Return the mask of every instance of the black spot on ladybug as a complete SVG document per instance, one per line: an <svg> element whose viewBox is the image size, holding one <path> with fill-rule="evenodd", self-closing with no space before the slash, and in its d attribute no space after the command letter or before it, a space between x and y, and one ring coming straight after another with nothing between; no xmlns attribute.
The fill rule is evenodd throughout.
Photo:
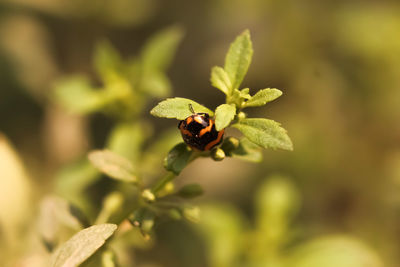
<svg viewBox="0 0 400 267"><path fill-rule="evenodd" d="M205 113L196 113L179 122L178 127L180 129L182 137L186 144L195 149L203 151L205 150L209 150L221 143L223 139L224 130L218 131L216 129L214 120L209 118L209 114Z"/></svg>

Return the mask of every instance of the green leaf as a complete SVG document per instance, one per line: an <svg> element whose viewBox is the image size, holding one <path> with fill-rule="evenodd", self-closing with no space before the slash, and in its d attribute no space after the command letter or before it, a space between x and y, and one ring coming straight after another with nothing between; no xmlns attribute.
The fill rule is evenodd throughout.
<svg viewBox="0 0 400 267"><path fill-rule="evenodd" d="M253 53L252 43L250 39L250 34L248 30L239 35L231 45L225 59L225 64L224 68L229 77L232 84L232 89L238 89L245 76L249 67Z"/></svg>
<svg viewBox="0 0 400 267"><path fill-rule="evenodd" d="M104 81L110 73L114 72L118 72L121 65L121 59L120 55L116 49L112 46L110 42L104 40L96 44L93 60L93 65L101 79Z"/></svg>
<svg viewBox="0 0 400 267"><path fill-rule="evenodd" d="M105 102L103 98L100 90L95 90L91 87L90 83L86 77L78 76L72 76L74 77L65 78L59 81L55 84L54 93L55 100L68 110L68 111L81 114L87 114L101 109L105 104Z"/></svg>
<svg viewBox="0 0 400 267"><path fill-rule="evenodd" d="M172 172L177 175L185 168L189 161L189 159L193 151L184 143L180 143L173 147L172 149L168 154L164 162L164 166L167 170Z"/></svg>
<svg viewBox="0 0 400 267"><path fill-rule="evenodd" d="M142 81L140 84L140 90L147 94L152 96L162 98L160 97L165 97L169 95L171 90L171 85L169 80L165 74L161 72L157 71L153 71L149 72L143 73Z"/></svg>
<svg viewBox="0 0 400 267"><path fill-rule="evenodd" d="M233 125L233 126L241 131L249 140L258 145L264 148L281 149L289 150L293 150L293 146L291 141L284 128L280 127L280 124L272 120L265 119L261 118L252 118L250 119L244 119Z"/></svg>
<svg viewBox="0 0 400 267"><path fill-rule="evenodd" d="M270 102L276 99L282 95L281 91L277 89L271 89L267 88L269 89L263 89L259 91L246 102L244 103L244 107L249 107L262 106L269 102Z"/></svg>
<svg viewBox="0 0 400 267"><path fill-rule="evenodd" d="M127 182L138 183L138 178L134 173L134 169L130 161L123 157L117 154L107 150L97 150L89 153L88 157L92 164L103 173L112 178L123 181Z"/></svg>
<svg viewBox="0 0 400 267"><path fill-rule="evenodd" d="M236 114L236 106L232 104L222 104L216 108L215 114L215 118L216 130L219 131L227 127L234 118Z"/></svg>
<svg viewBox="0 0 400 267"><path fill-rule="evenodd" d="M199 104L194 101L189 99L182 98L176 97L178 98L169 98L157 104L157 106L153 108L150 112L153 116L169 118L175 118L179 120L183 120L192 115L192 113L189 108L189 104L191 104L193 108L196 113L207 113L211 116L213 116L213 112L207 108Z"/></svg>
<svg viewBox="0 0 400 267"><path fill-rule="evenodd" d="M97 251L101 247L104 245L106 240L114 233L118 226L114 224L102 224L100 225L95 225L88 228L82 230L76 234L58 249L53 256L52 263L51 267L72 267L77 266L82 263Z"/></svg>
<svg viewBox="0 0 400 267"><path fill-rule="evenodd" d="M204 192L203 188L198 184L188 184L184 186L177 192L178 197L179 196L185 198L193 198L202 195Z"/></svg>
<svg viewBox="0 0 400 267"><path fill-rule="evenodd" d="M231 94L232 86L230 79L228 75L223 68L216 66L212 68L211 73L211 85L221 90L224 94L229 95Z"/></svg>
<svg viewBox="0 0 400 267"><path fill-rule="evenodd" d="M194 225L198 230L206 243L207 263L208 266L237 266L241 259L244 249L246 249L245 245L243 241L247 223L242 215L235 207L219 203L211 203L200 206L201 212L201 216L200 223ZM243 266L240 263L239 266Z"/></svg>
<svg viewBox="0 0 400 267"><path fill-rule="evenodd" d="M250 141L246 138L245 137L240 140L239 145L236 149L232 151L232 157L252 162L261 162L262 160L262 153L259 146Z"/></svg>
<svg viewBox="0 0 400 267"><path fill-rule="evenodd" d="M298 190L288 177L274 174L268 177L264 182L259 185L254 198L255 202L256 218L255 218L257 229L264 233L264 236L269 236L271 242L273 238L276 241L281 240L287 233L288 227L291 220L297 213L300 206L301 200ZM270 234L274 231L274 235Z"/></svg>
<svg viewBox="0 0 400 267"><path fill-rule="evenodd" d="M330 236L325 236L316 238L305 243L295 249L287 259L287 264L284 266L293 267L334 267L338 266L345 267L366 266L381 267L385 266L382 260L375 250L365 244L365 243L350 236L342 235L332 235Z"/></svg>
<svg viewBox="0 0 400 267"><path fill-rule="evenodd" d="M107 148L112 151L126 158L135 163L141 158L142 147L143 143L151 134L152 130L148 124L139 122L134 123L120 123L115 126L112 130L107 141Z"/></svg>
<svg viewBox="0 0 400 267"><path fill-rule="evenodd" d="M144 71L153 70L157 70L162 71L166 69L169 65L171 61L174 56L177 46L181 40L183 36L183 31L178 27L174 26L166 29L158 33L151 38L146 44L142 52L142 58Z"/></svg>

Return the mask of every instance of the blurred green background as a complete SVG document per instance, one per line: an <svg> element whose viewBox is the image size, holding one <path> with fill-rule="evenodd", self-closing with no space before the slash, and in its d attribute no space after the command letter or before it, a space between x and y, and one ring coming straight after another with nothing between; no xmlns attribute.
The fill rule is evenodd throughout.
<svg viewBox="0 0 400 267"><path fill-rule="evenodd" d="M166 26L177 25L184 29L185 34L168 73L173 89L172 96L188 97L213 109L224 100L224 96L209 84L210 67L222 64L230 42L247 27L251 31L255 54L243 86L256 89L269 87L282 89L284 95L266 107L252 111L254 116L273 118L287 129L295 147L294 152L266 151L261 165L245 163L232 159L216 162L206 159L197 161L182 172L177 182L198 182L204 187L207 193L196 201L204 210L205 218L215 218L195 226L180 222L166 222L157 228L155 245L136 248L132 254L134 266L283 266L287 264L291 266L400 266L400 3L396 1L353 1L223 0L193 1L171 0L2 0L0 4L0 239L1 246L0 259L11 266L43 266L33 236L41 198L54 191L55 176L60 168L84 156L90 149L102 148L113 122L110 118L98 114L87 117L70 114L53 102L50 96L55 82L64 76L79 73L89 75L94 81L98 81L92 66L92 57L95 45L106 38L124 56L136 54L147 39ZM265 185L271 194L278 189L278 200L268 200L272 205L266 215L267 230L262 230L261 200L257 200ZM157 119L145 116L160 129L175 126L175 121ZM255 239L252 235L267 236L271 228L277 237ZM281 204L284 215L269 214ZM275 258L287 258L285 252L293 263L285 263ZM154 100L146 107L149 111L158 101ZM284 231L276 230L283 225Z"/></svg>

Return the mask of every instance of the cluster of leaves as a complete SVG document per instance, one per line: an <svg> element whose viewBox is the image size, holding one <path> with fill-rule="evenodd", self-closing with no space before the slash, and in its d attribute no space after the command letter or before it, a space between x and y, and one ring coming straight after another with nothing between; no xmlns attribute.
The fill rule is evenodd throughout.
<svg viewBox="0 0 400 267"><path fill-rule="evenodd" d="M194 111L198 113L207 113L211 116L215 116L215 123L217 132L230 126L236 128L245 136L240 141L234 138L227 138L220 148L211 152L212 159L220 160L227 156L237 157L246 160L258 162L262 160L261 148L266 148L292 150L293 145L285 130L274 120L262 118L247 118L247 114L242 111L245 108L262 106L278 98L283 93L279 90L269 88L260 90L252 96L249 94L250 88L239 89L250 65L253 53L252 44L248 30L246 30L232 43L226 56L224 68L217 66L213 67L211 73L211 84L226 95L226 103L220 105L213 111L199 104L192 100L178 97L164 100L151 110L151 114L158 117L173 118L180 120L184 119L191 115L191 111L188 107L192 105ZM177 174L189 163L193 156L192 153L197 153L180 144L170 152L166 165L167 170L171 171Z"/></svg>
<svg viewBox="0 0 400 267"><path fill-rule="evenodd" d="M69 79L58 84L55 91L56 99L70 110L82 114L101 112L116 118L117 123L110 133L106 149L91 151L88 158L93 167L86 160L77 167L63 174L59 188L63 188L64 195L71 200L71 195L79 196L71 201L78 205L84 212L74 212L74 216L80 218L81 226L91 226L79 232L55 251L53 259L54 266L74 266L83 262L90 257L102 246L102 251L97 258L104 262L113 261L112 243L118 242L121 236L118 232L114 235L113 242L103 245L108 238L113 235L118 225L128 221L131 223L131 231L140 231L143 240L149 240L155 225L165 217L195 221L199 221L199 208L191 205L185 199L192 198L202 194L203 190L198 184L188 184L176 190L172 181L189 163L199 157L210 157L215 160L222 160L226 155L252 161L261 161L261 148L267 148L292 150L292 144L284 129L275 121L262 118L250 118L242 111L244 108L262 106L283 94L278 89L264 89L251 96L248 88L238 89L249 67L253 51L249 32L245 31L232 44L227 54L224 68L214 67L211 74L211 83L226 95L226 103L218 106L214 112L190 99L172 98L163 101L151 110L151 115L181 120L191 115L189 103L196 112L205 112L215 117L217 131L231 126L240 130L244 136L241 140L232 137L226 138L222 145L210 152L195 152L184 143L177 140L179 133L175 127L172 135L168 132L158 140L144 143L150 134L152 127L139 116L150 99L154 97L165 97L169 92L170 85L164 74L182 34L175 27L162 32L151 39L138 58L123 61L118 53L107 43L102 43L96 50L94 64L102 83L102 88L93 88L87 80L81 77ZM94 183L101 174L118 181L106 194L100 211L95 213L92 219L81 219L91 212L82 203L90 204L90 200L82 198L83 189ZM54 236L44 238L49 248L57 246ZM162 174L159 167L163 153L167 155L164 160L164 166L167 172ZM168 148L173 147L168 153Z"/></svg>

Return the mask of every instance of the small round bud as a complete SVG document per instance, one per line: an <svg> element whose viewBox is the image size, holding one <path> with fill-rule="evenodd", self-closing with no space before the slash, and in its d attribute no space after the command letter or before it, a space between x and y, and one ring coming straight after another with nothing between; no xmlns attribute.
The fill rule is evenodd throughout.
<svg viewBox="0 0 400 267"><path fill-rule="evenodd" d="M237 116L239 121L246 118L247 115L243 112L239 112Z"/></svg>
<svg viewBox="0 0 400 267"><path fill-rule="evenodd" d="M142 198L146 201L150 203L154 202L156 198L154 194L149 189L145 189L142 193Z"/></svg>
<svg viewBox="0 0 400 267"><path fill-rule="evenodd" d="M225 139L224 142L221 147L224 151L227 157L228 156L232 156L232 152L238 148L240 143L240 142L237 138L231 137L229 137Z"/></svg>
<svg viewBox="0 0 400 267"><path fill-rule="evenodd" d="M212 159L216 161L221 161L225 158L225 154L224 150L220 149L222 148L217 148L213 150L212 149L211 155Z"/></svg>

